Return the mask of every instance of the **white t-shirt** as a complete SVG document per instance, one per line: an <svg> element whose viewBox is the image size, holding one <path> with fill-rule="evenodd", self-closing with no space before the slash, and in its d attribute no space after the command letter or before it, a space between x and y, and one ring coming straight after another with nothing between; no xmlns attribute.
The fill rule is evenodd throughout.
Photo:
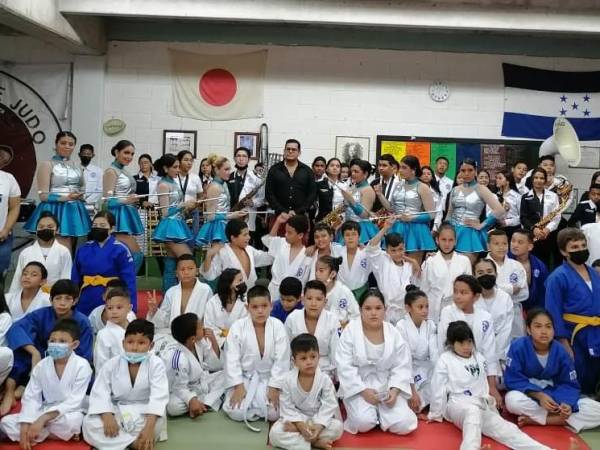
<svg viewBox="0 0 600 450"><path fill-rule="evenodd" d="M190 172L187 176L187 186L186 183L186 177L178 176L180 177L175 181L179 183L182 191L185 186L185 201L193 201L197 200L197 195L203 192L201 178L195 173Z"/></svg>
<svg viewBox="0 0 600 450"><path fill-rule="evenodd" d="M6 223L8 213L9 199L15 197L21 197L21 190L16 180L13 175L7 172L0 170L0 228L4 227Z"/></svg>

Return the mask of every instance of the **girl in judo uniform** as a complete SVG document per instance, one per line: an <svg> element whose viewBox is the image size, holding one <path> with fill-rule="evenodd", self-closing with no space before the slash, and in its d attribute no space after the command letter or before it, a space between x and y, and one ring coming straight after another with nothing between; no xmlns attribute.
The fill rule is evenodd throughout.
<svg viewBox="0 0 600 450"><path fill-rule="evenodd" d="M190 230L185 221L185 213L196 208L197 203L192 201L185 202L185 197L177 180L179 173L179 161L175 155L166 154L154 162L154 167L161 179L157 187L161 213L161 220L154 230L151 240L165 244L167 255L164 259L164 269L162 287L164 293L171 287L177 284L176 274L176 258L184 254L191 254L192 252L188 244L192 237Z"/></svg>
<svg viewBox="0 0 600 450"><path fill-rule="evenodd" d="M391 324L384 321L385 311L385 303L383 295L376 289L369 289L360 300L361 317L351 321L342 332L335 356L338 379L340 383L339 395L343 400L347 414L343 429L353 434L368 431L379 425L383 431L390 431L396 434L407 434L417 429L417 416L410 408L407 401L412 395L411 384L413 380L412 373L410 349L398 330Z"/></svg>
<svg viewBox="0 0 600 450"><path fill-rule="evenodd" d="M55 154L50 161L44 161L39 165L37 173L37 184L39 191L40 202L26 223L24 229L31 233L35 233L38 221L43 211L50 211L58 220L60 227L58 231L59 241L72 251L77 237L86 236L89 231L91 223L83 198L85 191L83 168L69 159L77 142L74 134L68 131L61 131L56 135L55 144Z"/></svg>
<svg viewBox="0 0 600 450"><path fill-rule="evenodd" d="M219 242L223 243L227 242L227 237L225 231L227 220L246 217L247 213L242 211L230 212L232 208L229 189L226 184L230 177L231 169L231 165L228 159L222 156L212 154L208 156L208 162L212 165L214 176L206 191L206 199L212 199L206 202L205 215L205 222L202 226L196 238L197 245L204 246L211 244L213 242Z"/></svg>
<svg viewBox="0 0 600 450"><path fill-rule="evenodd" d="M446 336L446 350L440 356L433 373L432 386L436 386L431 400L428 418L431 422L446 419L462 430L462 442L459 450L481 450L482 433L514 450L550 450L550 448L534 440L523 432L514 424L503 419L498 412L495 399L490 395L486 374L486 360L475 348L475 338L468 324L463 321L456 321L449 325Z"/></svg>
<svg viewBox="0 0 600 450"><path fill-rule="evenodd" d="M107 199L106 203L108 210L115 218L115 227L114 232L117 239L128 247L132 254L137 274L143 262L143 254L135 237L144 234L144 229L137 207L139 199L136 195L136 181L126 168L132 162L135 152L135 148L132 142L125 140L119 140L111 150L111 155L115 158L110 167L104 171L103 180L103 194Z"/></svg>
<svg viewBox="0 0 600 450"><path fill-rule="evenodd" d="M104 210L95 215L89 237L89 241L79 247L76 253L72 270L71 278L81 289L80 299L76 309L88 316L96 307L104 305L103 294L109 281L117 278L126 283L127 288L130 293L133 310L137 312L137 301L136 274L132 255L127 246L110 234L115 226L115 220L111 213Z"/></svg>
<svg viewBox="0 0 600 450"><path fill-rule="evenodd" d="M404 156L399 165L399 173L404 182L397 184L393 191L389 203L381 189L381 184L375 185L375 190L383 206L398 217L389 231L400 235L404 238L405 249L417 262L421 263L424 251L434 251L436 247L429 227L430 222L435 216L435 205L429 187L418 179L422 175L419 160L413 155Z"/></svg>
<svg viewBox="0 0 600 450"><path fill-rule="evenodd" d="M573 361L561 344L554 339L554 328L552 320L548 312L542 309L533 309L528 313L526 321L527 335L516 340L510 346L504 377L505 385L509 390L505 398L506 407L510 412L519 416L518 421L520 426L531 424L548 425L562 425L569 426L577 432L600 426L600 403L589 398L582 397Z"/></svg>
<svg viewBox="0 0 600 450"><path fill-rule="evenodd" d="M406 287L405 304L407 314L395 325L410 348L412 359L412 380L411 385L412 395L408 402L410 407L415 413L419 413L429 404L432 392L431 381L433 370L438 357L438 349L436 327L433 321L428 319L428 299L424 292L412 284Z"/></svg>
<svg viewBox="0 0 600 450"><path fill-rule="evenodd" d="M487 250L487 232L497 220L503 218L505 211L495 195L486 187L477 183L476 174L477 164L473 159L467 158L460 165L460 172L463 182L453 188L449 195L448 216L456 231L456 251L466 254L473 263L477 254ZM482 223L479 219L486 206L489 206L490 212Z"/></svg>
<svg viewBox="0 0 600 450"><path fill-rule="evenodd" d="M19 442L21 449L30 450L35 445L48 439L67 441L74 439L79 440L83 416L85 395L92 376L92 370L88 361L74 353L79 343L79 325L72 319L60 319L54 326L49 337L47 355L33 369L22 398L21 411L4 417L0 423L0 432L4 432L12 441Z"/></svg>
<svg viewBox="0 0 600 450"><path fill-rule="evenodd" d="M7 346L6 335L11 326L12 321L8 306L3 295L0 295L0 389L4 389L4 383L12 370L13 364L13 350Z"/></svg>

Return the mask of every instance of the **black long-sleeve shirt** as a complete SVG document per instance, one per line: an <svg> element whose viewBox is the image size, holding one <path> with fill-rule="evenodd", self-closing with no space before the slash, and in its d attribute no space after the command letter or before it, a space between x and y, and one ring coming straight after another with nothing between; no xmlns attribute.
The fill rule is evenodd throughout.
<svg viewBox="0 0 600 450"><path fill-rule="evenodd" d="M267 175L265 195L268 202L275 211L276 214L292 210L297 214L304 214L314 202L316 198L316 183L314 178L314 174L310 167L298 161L298 165L292 177L286 167L284 160L272 166Z"/></svg>

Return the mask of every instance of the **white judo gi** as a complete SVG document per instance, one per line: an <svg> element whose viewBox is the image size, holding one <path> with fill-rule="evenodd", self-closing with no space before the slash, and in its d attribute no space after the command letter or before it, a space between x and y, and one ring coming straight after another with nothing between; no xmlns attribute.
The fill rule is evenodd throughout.
<svg viewBox="0 0 600 450"><path fill-rule="evenodd" d="M44 358L33 369L21 401L22 407L21 412L5 416L0 423L0 429L13 441L20 441L20 423L33 423L43 414L56 411L60 414L54 419L48 422L34 442L38 443L44 441L50 434L65 441L69 440L75 435L80 434L84 411L83 404L87 389L92 376L92 370L87 360L71 352L60 379L56 371L54 361L51 357Z"/></svg>
<svg viewBox="0 0 600 450"><path fill-rule="evenodd" d="M311 444L298 432L290 432L284 431L284 423L303 422L307 423L311 421L324 427L319 436L323 440L335 441L340 438L343 432L343 427L338 402L333 384L329 377L317 368L310 392L305 392L300 386L298 380L298 369L294 368L285 375L281 388L280 403L280 418L272 426L269 435L271 443L275 446L288 450L311 450Z"/></svg>
<svg viewBox="0 0 600 450"><path fill-rule="evenodd" d="M107 322L102 321L102 315L106 306L104 304L94 308L88 317L89 320L95 335L102 329L105 327ZM136 315L133 311L129 311L127 315L127 320L130 322L136 319Z"/></svg>
<svg viewBox="0 0 600 450"><path fill-rule="evenodd" d="M13 278L8 292L15 292L21 289L20 280L22 272L25 267L29 262L36 261L42 263L48 272L47 283L50 286L60 279L71 279L72 259L69 249L55 240L45 257L37 240L30 246L24 249L19 255Z"/></svg>
<svg viewBox="0 0 600 450"><path fill-rule="evenodd" d="M341 323L347 323L349 320L360 317L360 310L357 302L351 290L337 279L329 292L327 292L327 300L326 309L334 314Z"/></svg>
<svg viewBox="0 0 600 450"><path fill-rule="evenodd" d="M94 353L93 358L95 370L98 372L107 361L116 356L124 354L124 350L122 345L125 335L125 329L115 323L108 321L105 327L100 330L97 335L94 344Z"/></svg>
<svg viewBox="0 0 600 450"><path fill-rule="evenodd" d="M21 300L22 290L20 286L15 292L9 292L4 295L13 321L16 321L28 313L44 307L51 306L49 294L44 292L40 288L25 311L23 311Z"/></svg>
<svg viewBox="0 0 600 450"><path fill-rule="evenodd" d="M308 275L308 270L305 259L305 250L304 246L298 253L293 260L290 261L290 247L285 238L266 235L262 237L263 244L269 249L268 254L273 257L273 261L271 269L272 278L269 284L269 289L272 300L280 298L279 289L282 280L287 277L294 277L300 280L304 286Z"/></svg>
<svg viewBox="0 0 600 450"><path fill-rule="evenodd" d="M513 303L509 295L504 291L494 287L494 295L490 298L479 297L479 300L474 304L478 307L485 310L490 314L492 318L495 337L496 353L496 358L500 361L505 361L507 352L511 342L511 334L514 315Z"/></svg>
<svg viewBox="0 0 600 450"><path fill-rule="evenodd" d="M213 368L219 365L219 359L212 349L209 342L204 339L195 344L196 355L183 345L179 343L169 348L161 356L166 366L169 383L170 397L167 406L168 415L175 416L186 414L189 410L189 402L195 397L215 411L219 410L222 402L221 398L224 392L224 379L222 371L208 372Z"/></svg>
<svg viewBox="0 0 600 450"><path fill-rule="evenodd" d="M351 434L369 431L378 424L383 431L390 431L397 434L406 434L417 428L417 417L408 405L407 400L412 394L410 385L412 378L410 349L398 330L388 322L383 322L384 343L377 345L371 344L364 335L361 318L351 321L343 331L336 352L336 360L337 372L340 383L339 394L343 400L348 415L343 428ZM360 394L369 387L383 394L391 388L396 388L400 390L394 406L389 407L382 403L375 406L367 402Z"/></svg>
<svg viewBox="0 0 600 450"><path fill-rule="evenodd" d="M506 292L510 297L513 303L513 317L511 334L511 338L521 337L525 335L525 324L523 314L522 302L526 301L529 296L529 290L526 271L524 267L519 261L506 257L501 265L494 260L497 270L497 275L496 286ZM519 288L518 294L513 293L515 288Z"/></svg>
<svg viewBox="0 0 600 450"><path fill-rule="evenodd" d="M314 335L317 339L319 347L319 366L322 371L329 376L333 377L335 373L335 350L338 344L339 340L338 330L340 329L340 323L337 317L331 312L324 309L321 313L318 319ZM309 333L306 325L304 309L292 311L285 321L285 325L290 341L295 337L303 333Z"/></svg>
<svg viewBox="0 0 600 450"><path fill-rule="evenodd" d="M436 327L432 320L424 320L418 329L409 314L399 321L396 326L407 343L410 349L412 360L412 375L413 383L421 399L421 410L429 404L431 396L431 380L435 364L439 356Z"/></svg>
<svg viewBox="0 0 600 450"><path fill-rule="evenodd" d="M347 249L345 246L333 247L334 257L342 257L342 260L337 277L338 281L339 281L353 291L362 287L367 284L369 275L372 271L369 258L364 248L358 248L351 265L350 265L347 253Z"/></svg>
<svg viewBox="0 0 600 450"><path fill-rule="evenodd" d="M256 249L249 245L244 249L250 262L250 269L249 274L245 272L238 258L229 244L225 244L214 257L211 262L208 272L204 270L204 265L201 266L201 275L207 280L211 281L217 279L226 268L234 268L240 270L242 274L243 280L246 284L248 289L252 288L255 284L257 279L256 268L268 266L272 264L274 259L269 253Z"/></svg>
<svg viewBox="0 0 600 450"><path fill-rule="evenodd" d="M410 264L405 262L401 265L397 265L387 253L382 250L379 246L367 245L366 250L372 271L380 291L384 295L386 311L386 320L395 325L406 313L404 299L406 292L405 287L413 282L413 270Z"/></svg>
<svg viewBox="0 0 600 450"><path fill-rule="evenodd" d="M153 322L156 328L156 333L171 334L170 326L172 321L177 317L185 313L195 313L201 320L204 316L205 308L209 298L212 296L212 291L208 285L197 280L195 284L186 306L185 311L182 311L182 288L180 283L168 289L157 311L153 314L148 313L147 320Z"/></svg>
<svg viewBox="0 0 600 450"><path fill-rule="evenodd" d="M432 385L436 387L433 391L430 405L429 420L440 421L444 418L462 430L463 439L459 450L481 450L482 433L514 450L550 450L550 448L534 440L523 432L514 424L503 419L497 411L494 398L489 395L489 387L485 368L486 364L485 358L477 352L469 358L462 358L449 349L440 355L434 371Z"/></svg>
<svg viewBox="0 0 600 450"><path fill-rule="evenodd" d="M454 282L457 276L464 274L471 275L472 272L470 260L467 256L454 252L449 260L444 259L443 255L439 250L436 254L428 258L423 262L421 276L418 284L428 297L429 305L429 319L433 320L436 324L439 322L442 309L449 304L452 303Z"/></svg>
<svg viewBox="0 0 600 450"><path fill-rule="evenodd" d="M229 313L223 306L217 293L209 299L206 306L204 318L204 326L212 330L216 338L220 348L223 349L229 330L235 321L248 316L247 306L246 303L238 298L233 305L233 309Z"/></svg>
<svg viewBox="0 0 600 450"><path fill-rule="evenodd" d="M279 412L267 402L267 387L281 388L283 376L290 370L290 353L288 336L283 324L280 320L270 317L266 320L265 329L264 352L260 354L255 330L251 317L237 320L231 327L227 337L225 348L225 386L227 390L223 407L224 412L234 421L251 421L263 418L273 421L279 417ZM232 409L230 402L234 387L243 383L246 390L246 396L239 407Z"/></svg>
<svg viewBox="0 0 600 450"><path fill-rule="evenodd" d="M446 348L446 342L447 330L450 323L456 321L464 321L468 324L472 331L475 339L474 343L476 348L486 359L486 368L488 376L501 376L501 371L497 351L494 329L494 325L490 313L476 304L474 304L474 314L466 314L453 303L442 309L440 321L438 325L438 347L441 351Z"/></svg>
<svg viewBox="0 0 600 450"><path fill-rule="evenodd" d="M7 345L6 338L6 334L11 326L12 322L11 315L7 312L3 313L0 313L0 386L6 379L12 369L14 361L13 352Z"/></svg>
<svg viewBox="0 0 600 450"><path fill-rule="evenodd" d="M94 447L104 450L123 450L135 441L145 424L145 415L153 415L158 416L155 427L155 436L157 440L163 428L166 406L169 400L169 386L164 363L158 356L149 355L147 359L141 363L135 381L132 386L129 370L129 363L121 356L117 356L106 362L97 375L90 395L88 412L83 422L83 435L86 441ZM119 434L115 437L106 437L103 425L100 415L104 413L113 413L119 426Z"/></svg>

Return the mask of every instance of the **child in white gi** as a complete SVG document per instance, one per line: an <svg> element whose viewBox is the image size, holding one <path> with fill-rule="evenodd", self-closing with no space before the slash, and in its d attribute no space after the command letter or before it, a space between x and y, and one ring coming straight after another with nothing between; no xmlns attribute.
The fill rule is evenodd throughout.
<svg viewBox="0 0 600 450"><path fill-rule="evenodd" d="M368 288L368 278L371 271L370 262L365 249L359 247L360 242L361 230L360 223L353 221L346 221L341 227L341 232L344 242L343 246L333 248L333 256L341 256L343 259L338 272L338 280L350 289L357 301Z"/></svg>
<svg viewBox="0 0 600 450"><path fill-rule="evenodd" d="M98 374L90 394L88 413L83 422L83 434L86 441L94 447L105 450L121 450L131 447L138 450L152 448L163 427L166 406L169 400L169 387L164 364L161 359L150 352L153 344L154 326L151 322L141 319L136 319L127 326L123 343L125 353L106 362Z"/></svg>
<svg viewBox="0 0 600 450"><path fill-rule="evenodd" d="M271 308L271 301L268 289L256 284L248 293L247 297L249 316L235 322L230 329L226 340L225 365L226 392L223 410L232 420L245 422L250 429L258 430L247 423L262 418L274 421L279 417L279 395L283 376L290 369L289 341L284 326L280 320L269 316Z"/></svg>
<svg viewBox="0 0 600 450"><path fill-rule="evenodd" d="M412 381L411 385L412 395L408 401L409 406L415 413L419 413L429 404L432 393L431 381L433 369L438 357L438 349L436 327L432 320L427 319L428 315L428 300L424 292L412 284L406 287L405 304L407 314L397 324L397 328L410 348L412 359Z"/></svg>
<svg viewBox="0 0 600 450"><path fill-rule="evenodd" d="M330 378L321 372L319 361L319 347L317 339L312 335L304 333L295 337L291 342L291 352L295 367L283 379L280 398L280 418L273 425L269 434L272 445L288 450L308 450L312 448L331 449L334 441L341 437L343 430L339 408L333 384Z"/></svg>
<svg viewBox="0 0 600 450"><path fill-rule="evenodd" d="M360 316L358 304L351 290L339 280L337 276L342 262L342 257L323 256L318 259L316 266L316 280L323 282L327 289L327 300L326 309L334 314L338 319L342 328L351 320Z"/></svg>
<svg viewBox="0 0 600 450"><path fill-rule="evenodd" d="M306 283L304 290L304 296L302 301L304 305L303 309L293 311L288 317L285 323L285 327L288 333L290 340L303 333L308 333L316 337L319 343L320 354L319 355L319 368L326 374L333 378L335 374L334 356L336 347L339 340L338 330L341 324L335 315L325 309L326 301L326 288L324 284L317 280L312 280Z"/></svg>
<svg viewBox="0 0 600 450"><path fill-rule="evenodd" d="M148 310L147 319L154 323L157 333L166 334L170 334L170 324L177 316L189 312L193 312L201 319L203 318L207 302L212 295L212 291L208 285L198 280L198 268L194 256L190 254L181 254L176 261L176 275L179 283L167 290L160 305L155 296L154 290L148 304Z"/></svg>
<svg viewBox="0 0 600 450"><path fill-rule="evenodd" d="M108 315L105 304L103 304L93 309L88 317L95 335L102 329L105 327L108 321ZM108 292L112 289L118 289L127 291L127 285L121 279L113 279L108 281L107 285L102 297L105 302ZM129 323L137 318L135 314L131 309L127 315Z"/></svg>
<svg viewBox="0 0 600 450"><path fill-rule="evenodd" d="M122 288L111 288L106 292L105 307L107 319L106 325L97 334L94 346L94 366L96 371L99 371L105 363L113 357L124 353L122 343L125 336L125 331L129 323L128 316L132 309L131 301L128 292Z"/></svg>
<svg viewBox="0 0 600 450"><path fill-rule="evenodd" d="M366 248L366 253L369 259L371 268L379 289L384 295L386 307L386 320L395 325L405 314L404 299L406 286L412 282L414 274L419 272L420 268L417 262L406 255L404 241L401 235L397 233L390 233L386 235L394 224L394 220L388 220L380 231L371 240ZM380 247L380 242L384 235L386 249L384 253Z"/></svg>
<svg viewBox="0 0 600 450"><path fill-rule="evenodd" d="M407 434L417 428L417 417L406 402L412 395L411 387L412 377L410 349L398 330L388 322L384 322L385 306L383 295L377 289L369 289L360 300L361 318L353 320L344 328L336 352L336 363L337 373L340 383L339 394L343 401L348 415L343 428L350 433L367 432L379 424L382 430L398 434Z"/></svg>
<svg viewBox="0 0 600 450"><path fill-rule="evenodd" d="M431 401L428 417L430 421L441 421L446 419L462 430L462 442L459 450L481 450L482 434L487 436L514 450L550 450L550 448L534 440L523 432L514 424L505 420L499 415L494 398L490 395L486 375L485 358L475 350L473 332L465 321L457 321L450 324L447 330L446 340L447 350L440 355L433 374L432 384L435 388Z"/></svg>
<svg viewBox="0 0 600 450"><path fill-rule="evenodd" d="M529 295L529 289L526 270L521 263L508 257L509 243L508 237L505 231L500 229L493 229L488 236L488 246L489 252L488 256L493 260L497 268L497 275L496 286L510 295L513 303L513 317L511 335L512 338L525 335L522 303L528 299Z"/></svg>
<svg viewBox="0 0 600 450"><path fill-rule="evenodd" d="M46 284L48 274L44 265L37 261L31 261L24 266L20 278L15 271L15 277L20 279L20 287L13 292L6 293L6 299L13 322L19 319L25 314L50 305L49 293L42 291L42 287Z"/></svg>
<svg viewBox="0 0 600 450"><path fill-rule="evenodd" d="M175 416L187 414L192 418L196 418L211 409L217 412L221 405L221 398L224 392L224 382L222 370L218 370L219 364L220 349L212 330L204 327L202 322L195 313L185 313L173 320L171 324L171 334L178 343L170 347L161 355L165 364L169 381L170 397L167 406L168 415Z"/></svg>
<svg viewBox="0 0 600 450"><path fill-rule="evenodd" d="M281 213L277 218L274 223L269 234L262 237L263 244L269 249L268 253L274 258L271 270L272 278L269 287L271 298L277 298L281 281L288 276L293 276L304 282L308 276L308 272L305 259L305 247L303 243L304 236L308 232L309 226L307 218L302 215L291 216L286 213ZM277 235L279 229L282 224L285 224L285 238L279 237Z"/></svg>
<svg viewBox="0 0 600 450"><path fill-rule="evenodd" d="M10 373L13 366L13 351L7 345L6 338L6 334L10 328L12 323L11 315L9 311L9 307L6 303L4 296L0 292L0 389L4 390L4 383Z"/></svg>
<svg viewBox="0 0 600 450"><path fill-rule="evenodd" d="M60 319L53 328L48 343L47 356L34 367L23 395L21 412L5 416L0 423L0 430L12 440L20 443L21 448L27 449L47 439L56 439L66 441L79 438L83 416L83 403L92 375L92 370L87 360L77 355L73 351L79 344L79 326L73 319Z"/></svg>
<svg viewBox="0 0 600 450"><path fill-rule="evenodd" d="M446 306L452 302L454 281L457 276L464 274L472 274L471 263L468 257L455 251L456 241L456 235L453 226L449 223L445 221L439 228L436 240L439 250L435 255L429 257L423 262L419 284L429 301L429 318L437 324L440 318L441 310Z"/></svg>

